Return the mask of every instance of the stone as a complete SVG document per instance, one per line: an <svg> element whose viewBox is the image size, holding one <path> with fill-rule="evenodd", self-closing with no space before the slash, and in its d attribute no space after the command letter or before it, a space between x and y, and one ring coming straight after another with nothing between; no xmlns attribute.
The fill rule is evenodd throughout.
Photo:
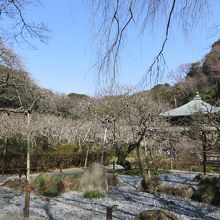
<svg viewBox="0 0 220 220"><path fill-rule="evenodd" d="M143 178L138 189L140 191L154 194L157 193L158 193L159 187L160 189L161 183L160 178L156 176L152 176L151 178Z"/></svg>
<svg viewBox="0 0 220 220"><path fill-rule="evenodd" d="M173 195L176 196L182 197L185 198L189 198L189 200L192 196L194 192L194 189L191 187L189 187L185 186L187 187L175 188L173 190Z"/></svg>
<svg viewBox="0 0 220 220"><path fill-rule="evenodd" d="M192 196L194 192L194 189L193 188L189 186L185 186L180 188L177 188L169 186L163 184L159 187L158 192L158 193L162 194L178 196L184 198L189 198L189 200Z"/></svg>
<svg viewBox="0 0 220 220"><path fill-rule="evenodd" d="M122 183L121 182L119 178L117 173L108 173L107 175L108 185L118 186Z"/></svg>
<svg viewBox="0 0 220 220"><path fill-rule="evenodd" d="M15 179L10 179L3 184L3 186L10 187L8 188L13 188L23 190L27 183L27 180L23 178L13 178Z"/></svg>
<svg viewBox="0 0 220 220"><path fill-rule="evenodd" d="M64 178L62 181L62 182L64 185L65 192L74 191L79 191L79 188L81 180L81 176L77 176L79 177L75 177L75 178L70 180L69 178Z"/></svg>
<svg viewBox="0 0 220 220"><path fill-rule="evenodd" d="M161 209L157 210L152 210L144 211L137 215L135 219L136 220L177 220L181 219L179 218L174 214L171 212L164 209Z"/></svg>
<svg viewBox="0 0 220 220"><path fill-rule="evenodd" d="M220 188L220 176L216 178L216 187Z"/></svg>
<svg viewBox="0 0 220 220"><path fill-rule="evenodd" d="M7 212L3 210L0 210L0 220L14 220L18 219L14 214Z"/></svg>
<svg viewBox="0 0 220 220"><path fill-rule="evenodd" d="M107 173L106 169L100 164L96 162L89 165L89 166L84 172L81 179L79 189L84 192L89 191L95 191L103 193L108 192L108 188Z"/></svg>
<svg viewBox="0 0 220 220"><path fill-rule="evenodd" d="M160 194L173 195L174 193L174 188L164 184L163 184L159 187L158 192Z"/></svg>
<svg viewBox="0 0 220 220"><path fill-rule="evenodd" d="M208 178L213 178L208 175L206 175L199 173L199 174L195 176L193 180L196 182L200 182L201 181Z"/></svg>
<svg viewBox="0 0 220 220"><path fill-rule="evenodd" d="M198 185L198 189L193 193L192 198L193 200L205 203L214 205L218 207L220 207L220 194L219 179L220 177L208 176L201 180L200 181Z"/></svg>

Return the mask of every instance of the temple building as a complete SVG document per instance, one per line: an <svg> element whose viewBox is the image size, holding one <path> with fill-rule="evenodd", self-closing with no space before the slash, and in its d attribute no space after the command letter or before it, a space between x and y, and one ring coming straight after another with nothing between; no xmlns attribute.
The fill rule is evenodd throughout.
<svg viewBox="0 0 220 220"><path fill-rule="evenodd" d="M190 116L196 113L205 113L203 114L211 113L215 113L220 111L220 107L216 107L211 105L207 103L202 100L199 94L199 92L197 92L195 97L189 102L181 106L166 112L160 114L161 116L168 117L181 117Z"/></svg>

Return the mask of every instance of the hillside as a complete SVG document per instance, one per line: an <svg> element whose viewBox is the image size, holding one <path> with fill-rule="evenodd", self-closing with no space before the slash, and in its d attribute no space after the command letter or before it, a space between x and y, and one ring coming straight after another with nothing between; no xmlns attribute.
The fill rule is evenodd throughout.
<svg viewBox="0 0 220 220"><path fill-rule="evenodd" d="M156 100L162 100L169 103L170 107L174 108L175 106L179 106L187 102L192 99L192 98L198 90L202 98L208 102L213 104L219 102L220 96L220 39L213 44L211 49L209 53L205 57L203 62L199 62L191 63L188 68L186 72L187 72L183 80L177 81L174 85L164 84L159 84L152 88L151 91Z"/></svg>

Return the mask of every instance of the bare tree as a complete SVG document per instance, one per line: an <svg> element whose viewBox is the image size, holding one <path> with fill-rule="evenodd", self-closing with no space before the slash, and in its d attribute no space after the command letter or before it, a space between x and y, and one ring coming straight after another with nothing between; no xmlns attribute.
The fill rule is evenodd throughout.
<svg viewBox="0 0 220 220"><path fill-rule="evenodd" d="M6 21L9 25L2 25L0 31L0 36L3 41L9 41L13 43L15 42L13 41L20 42L24 42L30 44L30 40L28 39L38 39L42 42L46 43L48 38L47 34L48 30L47 26L43 23L38 23L29 21L26 17L26 13L27 9L32 7L36 7L40 5L40 2L37 0L28 1L24 0L1 0L0 3L0 17L2 22Z"/></svg>
<svg viewBox="0 0 220 220"><path fill-rule="evenodd" d="M122 49L124 45L123 43L131 29L133 34L138 29L138 34L146 32L151 29L156 29L159 27L163 29L164 33L163 39L161 39L161 46L158 52L153 59L150 66L146 68L147 75L157 79L163 72L164 68L166 65L166 60L164 54L165 48L171 31L174 25L182 26L183 32L186 33L194 27L205 15L209 13L211 2L206 0L178 0L165 1L157 0L142 0L138 1L132 0L125 1L119 0L93 0L91 5L92 11L92 15L97 28L97 34L96 39L98 39L98 45L99 45L97 53L97 64L99 75L114 81L116 77L119 60Z"/></svg>
<svg viewBox="0 0 220 220"><path fill-rule="evenodd" d="M207 170L207 157L209 152L212 151L217 142L219 138L219 125L218 123L219 113L212 113L208 112L205 115L200 113L194 115L193 117L193 121L188 132L190 136L192 139L201 141L201 144L198 149L202 159L203 169L204 176L206 174Z"/></svg>

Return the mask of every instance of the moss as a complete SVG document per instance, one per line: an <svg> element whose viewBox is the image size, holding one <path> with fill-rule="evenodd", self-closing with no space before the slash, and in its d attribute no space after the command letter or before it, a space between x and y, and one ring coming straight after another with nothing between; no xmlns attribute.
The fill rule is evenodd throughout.
<svg viewBox="0 0 220 220"><path fill-rule="evenodd" d="M103 195L105 194L95 191L88 191L90 192L86 192L83 194L83 198L90 199L99 199L105 196Z"/></svg>

